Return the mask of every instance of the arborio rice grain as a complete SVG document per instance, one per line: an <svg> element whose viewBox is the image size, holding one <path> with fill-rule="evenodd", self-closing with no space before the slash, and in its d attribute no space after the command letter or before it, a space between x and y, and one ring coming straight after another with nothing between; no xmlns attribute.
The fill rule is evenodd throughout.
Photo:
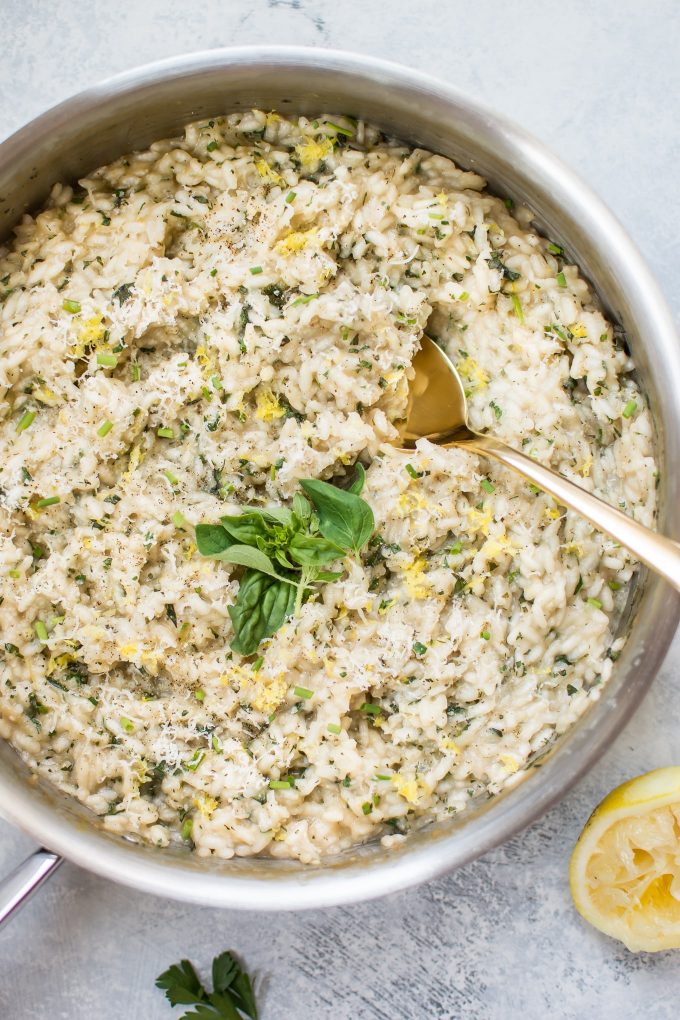
<svg viewBox="0 0 680 1020"><path fill-rule="evenodd" d="M200 855L268 854L311 862L379 833L390 846L423 820L453 815L519 780L529 764L597 698L617 656L611 631L636 567L625 551L515 475L475 456L422 443L410 457L389 446L405 403L411 361L425 327L449 351L467 385L473 427L491 431L650 525L654 516L655 478L650 414L630 374L633 365L585 281L558 246L531 232L529 213L485 192L485 181L440 156L406 147L344 117L292 121L257 111L189 125L184 137L162 141L99 170L75 188L57 184L44 211L23 220L0 259L0 570L0 732L35 770L91 808L109 830L163 846L182 839ZM368 464L366 491L378 528L367 550L261 647L261 668L231 652L228 608L238 589L238 569L197 555L192 527L253 502L286 504L301 477L335 477L360 457ZM314 693L304 701L293 692L300 684Z"/></svg>

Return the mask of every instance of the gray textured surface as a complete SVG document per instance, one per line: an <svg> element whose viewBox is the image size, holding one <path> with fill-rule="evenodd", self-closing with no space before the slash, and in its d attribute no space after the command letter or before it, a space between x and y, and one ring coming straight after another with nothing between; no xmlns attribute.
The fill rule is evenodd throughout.
<svg viewBox="0 0 680 1020"><path fill-rule="evenodd" d="M593 804L618 781L647 769L680 760L680 643L678 639L642 709L590 776L542 820L497 851L446 879L373 904L298 915L239 914L198 909L131 893L66 865L0 937L0 1015L7 1020L161 1020L172 1015L152 983L161 969L186 954L206 969L214 952L233 946L263 978L262 1020L286 1020L303 1015L316 1020L499 1020L561 1018L670 1020L677 1017L678 954L636 957L580 923L571 906L565 877L569 851ZM636 239L677 310L677 244L680 228L677 182L680 147L675 108L680 87L680 18L676 1L590 0L458 3L451 0L349 0L334 5L321 0L119 0L114 5L97 0L0 0L0 138L50 105L102 77L146 61L198 48L264 42L344 47L395 59L440 76L515 118L565 158L605 198ZM28 839L0 821L0 875L32 848Z"/></svg>

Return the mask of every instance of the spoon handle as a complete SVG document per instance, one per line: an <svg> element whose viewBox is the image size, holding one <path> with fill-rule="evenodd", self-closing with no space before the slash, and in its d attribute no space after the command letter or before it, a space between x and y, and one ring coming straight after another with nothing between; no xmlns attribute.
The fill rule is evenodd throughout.
<svg viewBox="0 0 680 1020"><path fill-rule="evenodd" d="M493 437L467 432L464 440L447 444L459 446L498 461L523 475L543 490L549 493L560 503L570 508L589 521L598 529L608 534L649 567L680 591L680 544L651 530L564 477Z"/></svg>

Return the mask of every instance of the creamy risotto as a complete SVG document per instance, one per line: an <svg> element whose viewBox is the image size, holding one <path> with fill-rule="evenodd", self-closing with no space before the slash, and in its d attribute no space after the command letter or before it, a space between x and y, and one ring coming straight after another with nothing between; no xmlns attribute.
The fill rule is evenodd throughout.
<svg viewBox="0 0 680 1020"><path fill-rule="evenodd" d="M109 831L158 845L181 841L202 856L266 854L309 862L377 835L390 847L427 819L450 817L514 784L600 694L622 643L613 632L636 566L624 550L514 474L475 456L422 442L410 456L391 446L405 403L412 358L426 329L449 352L467 386L473 428L489 430L651 526L656 480L650 413L631 376L632 362L591 292L558 243L535 235L529 212L486 192L484 180L438 155L410 148L344 116L293 120L254 111L190 125L183 135L120 159L72 187L57 184L40 214L25 218L0 256L0 730L35 771L90 807ZM199 555L194 528L250 505L289 507L302 478L336 480L360 460L367 467L363 497L374 513L376 530L359 556L338 557L329 580L251 656L235 653L230 614L244 569Z"/></svg>

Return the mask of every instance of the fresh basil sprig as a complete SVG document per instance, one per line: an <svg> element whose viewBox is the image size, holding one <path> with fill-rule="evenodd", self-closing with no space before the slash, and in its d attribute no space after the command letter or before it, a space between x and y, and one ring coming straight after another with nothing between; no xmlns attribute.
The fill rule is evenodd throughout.
<svg viewBox="0 0 680 1020"><path fill-rule="evenodd" d="M291 507L245 507L241 514L221 517L219 524L200 524L195 528L197 548L202 555L247 568L241 579L236 602L228 609L234 630L231 648L242 655L253 655L262 640L273 635L286 620L297 612L316 584L337 579L343 572L325 569L348 552L358 555L372 534L375 526L373 513L368 503L360 497L366 477L362 465L357 465L349 489L342 489L327 482L312 479L302 480L300 484L307 496L300 492L295 493Z"/></svg>

